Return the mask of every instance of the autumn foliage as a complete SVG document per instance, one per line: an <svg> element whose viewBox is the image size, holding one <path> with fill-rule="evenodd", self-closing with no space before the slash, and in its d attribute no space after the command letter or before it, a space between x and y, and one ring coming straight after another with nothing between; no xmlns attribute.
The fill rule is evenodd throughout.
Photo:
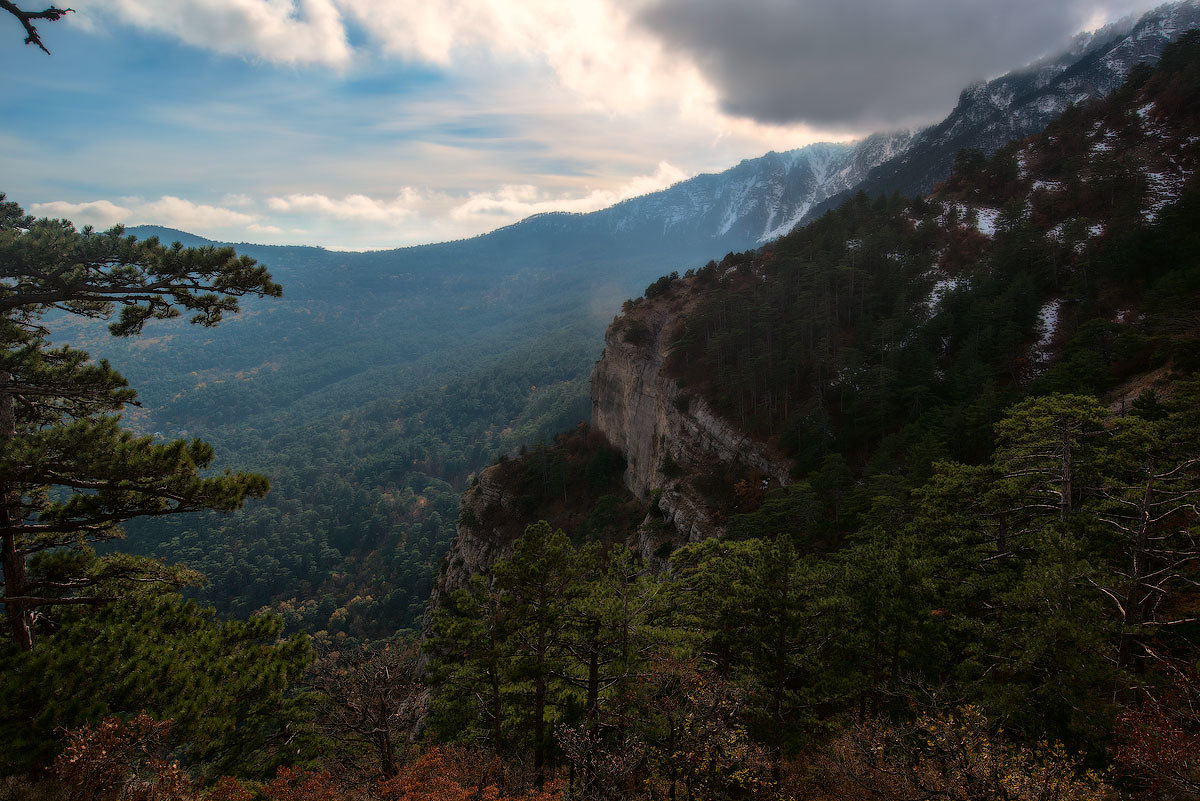
<svg viewBox="0 0 1200 801"><path fill-rule="evenodd" d="M1170 680L1164 692L1145 698L1140 706L1125 709L1117 720L1117 743L1113 751L1114 761L1130 778L1163 793L1180 792L1192 797L1200 795L1200 685L1194 670L1170 669Z"/></svg>
<svg viewBox="0 0 1200 801"><path fill-rule="evenodd" d="M849 727L819 758L825 775L825 791L817 797L841 800L913 801L938 797L955 801L990 801L1003 798L1012 801L1101 801L1109 796L1109 788L1099 775L1086 769L1059 744L1040 743L1031 748L1007 742L1001 734L991 730L980 708L967 706L952 713L921 717L910 724L898 724L872 718Z"/></svg>
<svg viewBox="0 0 1200 801"><path fill-rule="evenodd" d="M66 733L67 746L55 762L55 770L62 783L67 801L187 801L192 798L192 782L185 771L162 756L163 746L171 727L171 721L156 721L144 712L129 721L108 717L95 727L84 727Z"/></svg>
<svg viewBox="0 0 1200 801"><path fill-rule="evenodd" d="M380 783L378 796L385 801L560 801L563 797L561 784L552 783L541 789L533 789L521 794L507 794L498 783L502 774L498 761L466 749L437 747L428 751L413 763L402 769L396 777Z"/></svg>
<svg viewBox="0 0 1200 801"><path fill-rule="evenodd" d="M55 763L55 773L65 801L348 801L367 798L383 801L563 801L561 783L522 792L504 791L504 771L499 759L467 748L434 748L399 770L396 776L372 786L347 787L327 771L314 771L282 766L273 779L260 785L247 785L227 776L205 789L179 765L163 756L171 721L158 721L143 713L127 721L111 716L97 725L66 732L67 746Z"/></svg>

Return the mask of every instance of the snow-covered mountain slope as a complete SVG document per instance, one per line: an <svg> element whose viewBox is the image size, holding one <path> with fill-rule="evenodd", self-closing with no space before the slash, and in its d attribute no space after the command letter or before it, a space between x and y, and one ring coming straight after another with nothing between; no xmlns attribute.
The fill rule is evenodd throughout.
<svg viewBox="0 0 1200 801"><path fill-rule="evenodd" d="M593 214L591 224L618 234L658 230L665 236L698 237L727 245L729 249L739 250L767 241L789 231L812 207L835 193L857 185L911 134L881 135L856 145L821 143L782 153L771 152L762 157L744 161L724 173L701 175L656 194L633 199Z"/></svg>
<svg viewBox="0 0 1200 801"><path fill-rule="evenodd" d="M1102 98L1122 83L1136 64L1156 62L1163 48L1190 28L1200 26L1200 0L1186 0L1157 7L1137 19L1132 17L1078 37L1062 52L986 83L977 83L963 90L956 108L944 121L919 131L904 148L870 170L869 177L851 191L864 191L873 196L895 192L907 195L927 193L952 171L957 153L963 149L977 149L990 154L1008 142L1037 133L1071 105ZM846 192L832 194L808 213L808 219L844 201Z"/></svg>
<svg viewBox="0 0 1200 801"><path fill-rule="evenodd" d="M913 135L909 132L876 135L857 143L820 143L781 153L773 152L743 162L721 173L702 174L655 193L630 199L603 210L585 214L549 213L532 217L477 239L503 241L541 237L567 244L562 257L581 249L623 259L632 251L641 255L658 254L662 264L693 266L696 259L718 258L728 252L750 249L790 231L810 210L830 196L860 184L874 167L904 148Z"/></svg>
<svg viewBox="0 0 1200 801"><path fill-rule="evenodd" d="M1009 141L1037 133L1072 104L1102 97L1120 85L1136 63L1155 61L1164 46L1190 28L1200 25L1200 0L1184 0L1076 37L1063 51L991 81L974 84L963 91L955 109L944 121L917 132L880 133L853 144L822 143L744 161L723 173L699 175L660 192L631 199L604 210L584 215L549 214L515 224L514 229L552 229L563 236L569 231L597 244L603 239L653 248L677 241L680 256L706 253L713 257L754 247L784 234L860 190L872 194L925 194L951 172L957 152L968 147L991 153Z"/></svg>

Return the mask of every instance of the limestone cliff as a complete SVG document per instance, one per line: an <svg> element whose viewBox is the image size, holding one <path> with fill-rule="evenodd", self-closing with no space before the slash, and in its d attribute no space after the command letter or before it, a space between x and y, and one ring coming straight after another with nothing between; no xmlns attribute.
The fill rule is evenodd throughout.
<svg viewBox="0 0 1200 801"><path fill-rule="evenodd" d="M785 460L717 415L704 399L683 389L665 370L675 323L695 301L685 282L676 280L663 296L628 307L607 331L605 353L592 372L591 389L593 424L626 458L625 486L638 498L656 507L682 540L692 542L721 533L724 522L711 494L705 491L702 477L716 468L768 486L787 485L791 469Z"/></svg>
<svg viewBox="0 0 1200 801"><path fill-rule="evenodd" d="M673 546L721 534L731 504L713 496L716 491L728 493L739 480L756 491L788 484L790 464L764 444L756 442L714 412L700 396L689 393L667 374L666 365L673 327L697 297L687 281L676 281L654 300L641 300L617 318L607 332L605 353L593 371L591 386L593 425L560 436L552 446L504 460L484 470L463 497L457 532L433 589L430 609L438 608L445 598L508 554L526 525L544 518L579 539L626 543L654 569L660 568Z"/></svg>

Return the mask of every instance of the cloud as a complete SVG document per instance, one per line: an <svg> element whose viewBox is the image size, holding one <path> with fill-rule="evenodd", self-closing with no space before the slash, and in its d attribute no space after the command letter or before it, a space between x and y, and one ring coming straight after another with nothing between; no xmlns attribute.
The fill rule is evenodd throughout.
<svg viewBox="0 0 1200 801"><path fill-rule="evenodd" d="M377 200L362 194L351 194L337 200L320 193L305 194L301 193L291 194L285 197L272 197L267 200L267 207L275 213L321 215L340 220L357 220L373 222L384 222L400 220L415 213L415 205L420 202L420 193L415 189L405 187L395 199Z"/></svg>
<svg viewBox="0 0 1200 801"><path fill-rule="evenodd" d="M694 62L717 89L724 112L766 123L806 123L817 126L870 128L925 123L949 110L962 87L970 80L996 76L1063 46L1068 38L1090 24L1145 4L1136 0L1104 3L1093 0L910 0L882 2L875 0L744 0L735 4L721 0L651 0L638 14L639 22L683 58Z"/></svg>
<svg viewBox="0 0 1200 801"><path fill-rule="evenodd" d="M355 59L349 29L352 24L369 47L414 63L457 69L462 62L519 62L549 69L559 83L583 101L608 111L626 111L668 101L672 106L711 102L711 91L694 66L669 56L655 38L637 25L620 0L424 0L410 3L393 0L112 0L108 12L128 24L173 36L193 46L280 63L347 67Z"/></svg>
<svg viewBox="0 0 1200 801"><path fill-rule="evenodd" d="M535 214L555 211L585 213L605 208L623 200L661 190L688 177L685 173L666 162L661 162L653 175L635 177L622 187L609 190L593 190L582 196L554 195L531 185L508 185L494 191L472 193L468 199L450 210L450 216L457 221L497 225L516 221Z"/></svg>
<svg viewBox="0 0 1200 801"><path fill-rule="evenodd" d="M352 55L342 17L334 0L111 0L109 11L125 21L141 28L171 35L191 45L229 54L251 56L282 63L314 63L341 67L347 65Z"/></svg>
<svg viewBox="0 0 1200 801"><path fill-rule="evenodd" d="M691 174L719 171L762 152L863 135L876 128L932 121L952 104L971 74L1005 71L1047 49L1059 49L1076 29L1154 0L1063 0L1034 8L1031 0L854 0L721 0L424 0L109 0L92 5L93 32L80 35L80 59L69 63L70 47L43 72L14 89L13 113L1 127L14 131L0 163L12 196L42 202L35 211L106 227L116 222L167 224L215 238L350 248L387 247L462 238L547 211L589 211L664 187ZM139 38L114 23L122 21L165 35ZM177 42L241 56L217 60ZM80 64L88 65L87 102L81 101ZM145 50L129 59L129 39ZM1029 14L1046 29L1030 33ZM96 187L111 187L99 201Z"/></svg>
<svg viewBox="0 0 1200 801"><path fill-rule="evenodd" d="M134 198L122 198L122 205L106 200L99 200L75 203L58 201L31 204L29 210L32 215L69 219L79 226L91 225L99 229L106 229L117 224L135 225L152 224L185 230L194 233L215 235L248 229L257 219L252 215L226 208L198 203L172 196L163 196L156 200L144 202Z"/></svg>
<svg viewBox="0 0 1200 801"><path fill-rule="evenodd" d="M226 241L296 242L298 233L303 240L337 248L388 247L477 235L541 212L558 211L590 212L633 197L662 189L687 177L681 170L663 161L651 174L635 177L616 187L576 193L551 191L531 185L506 185L492 191L457 194L405 187L392 197L376 198L357 193L339 197L318 193L298 193L256 199L247 195L225 196L226 206L214 206L167 195L149 202L136 198L79 202L54 201L30 204L31 214L71 219L78 225L90 224L102 230L118 223L162 225ZM227 208L235 202L239 209Z"/></svg>
<svg viewBox="0 0 1200 801"><path fill-rule="evenodd" d="M130 209L107 200L99 200L79 203L56 201L31 204L27 212L37 217L46 217L71 220L79 226L91 225L99 229L107 229L128 219L132 213Z"/></svg>
<svg viewBox="0 0 1200 801"><path fill-rule="evenodd" d="M665 102L674 105L703 102L712 94L694 66L669 56L655 37L636 25L629 9L615 0L428 0L419 3L384 0L337 0L344 13L369 30L369 35L387 51L409 59L444 66L485 53L494 58L542 64L553 72L560 84L585 101L610 111L627 111Z"/></svg>
<svg viewBox="0 0 1200 801"><path fill-rule="evenodd" d="M1064 44L1072 34L1122 13L1147 8L1154 0L781 0L424 0L110 0L109 12L134 25L172 35L192 45L273 62L347 68L380 53L479 82L514 79L514 65L525 65L525 81L535 72L550 78L578 109L626 116L656 110L707 128L715 135L779 142L787 146L930 122L949 110L962 87L972 80L1006 72ZM529 92L545 90L525 83Z"/></svg>

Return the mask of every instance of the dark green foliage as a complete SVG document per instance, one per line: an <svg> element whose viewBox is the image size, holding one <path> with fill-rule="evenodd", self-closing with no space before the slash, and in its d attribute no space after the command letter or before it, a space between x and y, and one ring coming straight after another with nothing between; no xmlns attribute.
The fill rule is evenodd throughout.
<svg viewBox="0 0 1200 801"><path fill-rule="evenodd" d="M539 444L517 458L501 461L493 470L492 480L520 503L509 508L494 506L487 509L477 523L484 530L504 541L513 541L522 533L530 520L547 520L555 527L570 531L575 541L592 540L608 544L624 540L645 515L645 507L632 497L621 481L626 466L623 456L597 431L582 423L572 431L559 434L551 444Z"/></svg>
<svg viewBox="0 0 1200 801"><path fill-rule="evenodd" d="M9 641L0 652L0 723L6 743L0 771L21 773L47 765L59 750L61 730L96 724L107 715L133 716L145 710L158 720L173 719L172 745L187 763L211 777L227 774L268 778L279 764L294 764L316 756L307 700L290 692L312 658L306 636L280 640L282 621L269 615L243 621L216 622L213 611L171 595L148 598L134 598L104 607L94 614L64 614L56 631L43 637L33 653L21 651Z"/></svg>
<svg viewBox="0 0 1200 801"><path fill-rule="evenodd" d="M124 554L95 555L89 546L122 537L122 523L140 517L158 517L209 509L227 513L266 493L269 483L263 476L241 473L210 474L214 450L199 440L162 443L121 429L119 414L136 396L107 362L89 363L87 354L71 347L51 347L45 321L52 313L115 320L108 328L117 337L140 333L148 320L176 318L182 309L192 313L191 322L210 327L238 308L239 296L281 294L264 268L228 249L163 247L155 239L138 242L117 228L101 235L60 220L34 220L0 195L0 396L0 554L8 635L23 649L32 649L38 624L52 623L54 608L108 603L137 585L156 583L178 586L189 581L188 573Z"/></svg>
<svg viewBox="0 0 1200 801"><path fill-rule="evenodd" d="M669 651L643 663L650 674L642 698L653 697L662 711L650 713L636 697L629 710L642 735L679 753L687 723L704 717L666 687L700 700L699 682L720 688L739 724L778 758L820 738L839 716L909 718L915 707L970 704L1025 743L1061 741L1105 765L1116 713L1153 689L1152 664L1168 659L1194 662L1200 645L1192 614L1200 572L1195 501L1200 495L1200 423L1195 385L1180 378L1200 337L1196 319L1196 182L1191 178L1177 201L1154 210L1143 174L1175 158L1195 164L1193 112L1167 102L1173 91L1190 92L1178 69L1172 78L1140 70L1111 102L1073 110L1041 138L1002 149L990 160L964 153L960 172L930 199L911 202L862 196L760 253L731 256L646 294L670 293L672 308L690 308L671 348L673 375L736 423L789 449L797 457L797 483L767 496L722 468L687 477L728 517L726 536L679 549L657 584L664 604L651 623L671 632ZM1093 396L1150 372L1173 377L1175 399L1142 391L1121 415ZM556 459L542 455L541 501L571 485ZM562 721L589 730L583 710L570 703L571 671L563 664ZM1135 113L1152 101L1162 140L1150 146ZM575 631L581 655L605 652L585 626ZM673 784L685 768L646 751Z"/></svg>
<svg viewBox="0 0 1200 801"><path fill-rule="evenodd" d="M211 776L228 773L266 777L280 764L306 760L314 753L304 702L288 693L310 660L307 638L279 639L284 624L275 616L243 622L214 623L214 612L162 591L197 580L195 573L141 556L92 548L123 537L122 524L134 519L167 517L202 510L228 513L267 493L268 479L255 474L211 471L215 449L200 440L165 441L123 430L119 415L137 396L106 361L91 362L82 350L50 345L46 321L65 316L111 319L110 332L118 337L141 333L145 323L191 313L191 321L207 328L238 309L238 297L281 294L265 269L229 249L162 247L157 240L137 241L117 228L101 235L63 221L34 220L0 197L0 340L0 535L7 636L0 644L6 772L43 770L58 750L60 733L113 715L132 716L146 710L157 720L173 719L176 753Z"/></svg>
<svg viewBox="0 0 1200 801"><path fill-rule="evenodd" d="M196 596L225 614L244 615L269 604L300 628L378 637L417 625L438 565L453 536L458 494L497 454L549 439L589 417L588 375L601 350L604 328L618 302L662 272L704 260L733 240L662 235L661 226L612 236L610 214L542 216L471 240L379 252L341 254L317 248L241 245L237 249L267 263L288 292L279 302L244 303L246 314L199 335L174 321L151 323L139 344L126 345L73 329L62 332L118 366L138 388L144 405L127 423L142 433L175 436L202 432L228 465L269 475L274 491L261 503L227 517L200 517L189 525L148 523L131 527L126 548L192 566L211 578ZM181 232L145 229L169 242Z"/></svg>
<svg viewBox="0 0 1200 801"><path fill-rule="evenodd" d="M644 293L644 297L649 300L667 293L670 289L674 282L678 281L680 277L678 272L674 272L662 276L647 287Z"/></svg>

